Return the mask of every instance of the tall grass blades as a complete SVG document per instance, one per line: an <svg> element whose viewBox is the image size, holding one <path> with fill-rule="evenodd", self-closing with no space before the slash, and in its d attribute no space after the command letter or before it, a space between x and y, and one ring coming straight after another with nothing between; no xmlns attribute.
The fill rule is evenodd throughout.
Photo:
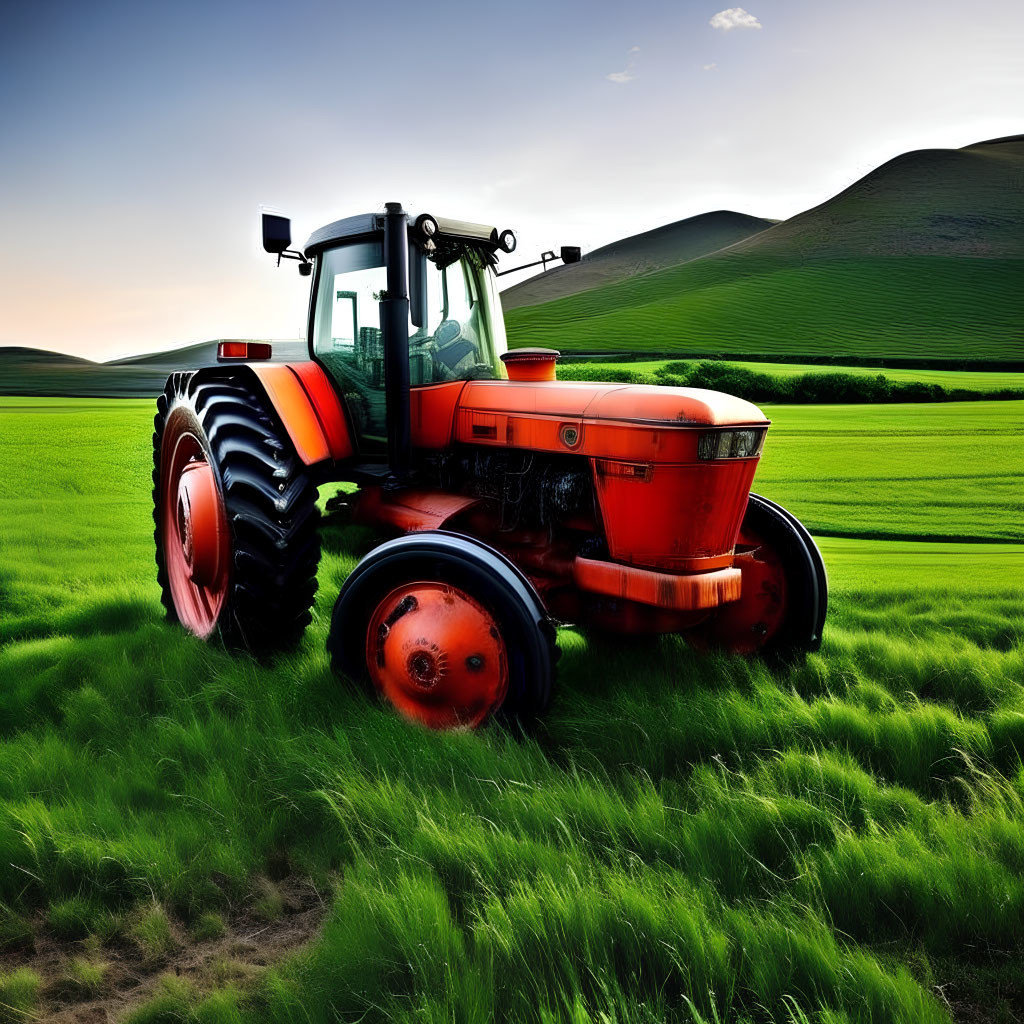
<svg viewBox="0 0 1024 1024"><path fill-rule="evenodd" d="M572 628L560 631L560 688L535 736L521 741L498 730L437 735L414 727L331 674L323 644L340 583L375 536L327 520L314 619L297 652L263 664L199 642L163 621L153 573L146 456L151 408L130 401L75 404L4 401L0 413L0 581L0 956L0 1020L31 1020L48 1013L50 984L33 971L32 942L45 939L68 951L66 989L94 999L118 950L166 978L132 1019L217 1021L924 1022L950 1020L947 1001L995 1013L1018 997L997 959L1024 954L1024 689L1024 598L1019 587L1019 526L997 481L1020 478L1020 464L999 456L1014 403L777 409L759 487L824 529L855 522L880 537L947 532L948 541L822 537L834 599L822 650L789 669L691 650L673 636L619 646ZM300 953L250 978L197 983L173 973L194 943L217 942L240 905L251 906L254 933L284 913L279 878L307 876L331 905L322 928ZM995 480L991 488L956 490L958 476ZM851 438L837 459L835 437Z"/></svg>

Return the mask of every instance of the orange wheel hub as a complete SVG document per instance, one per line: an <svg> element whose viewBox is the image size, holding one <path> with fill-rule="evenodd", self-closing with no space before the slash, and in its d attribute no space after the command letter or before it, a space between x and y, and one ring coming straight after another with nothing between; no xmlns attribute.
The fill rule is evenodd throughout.
<svg viewBox="0 0 1024 1024"><path fill-rule="evenodd" d="M199 586L208 587L216 581L220 562L220 549L227 539L221 535L220 525L222 516L216 482L212 468L205 462L192 462L185 465L179 478L177 500L177 530L185 562L192 582Z"/></svg>
<svg viewBox="0 0 1024 1024"><path fill-rule="evenodd" d="M169 585L176 615L184 627L201 638L208 638L215 628L228 591L230 541L226 515L214 472L197 437L187 426L172 419L167 424L163 444L161 491L161 537Z"/></svg>
<svg viewBox="0 0 1024 1024"><path fill-rule="evenodd" d="M366 653L368 672L377 690L407 717L433 728L476 727L503 702L509 685L506 647L493 617L477 600L458 588L437 582L416 582L394 589L375 607L368 626Z"/></svg>

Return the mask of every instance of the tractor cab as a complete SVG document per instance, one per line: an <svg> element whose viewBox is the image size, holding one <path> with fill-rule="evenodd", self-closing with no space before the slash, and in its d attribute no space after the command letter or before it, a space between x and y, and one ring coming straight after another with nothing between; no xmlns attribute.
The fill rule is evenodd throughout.
<svg viewBox="0 0 1024 1024"><path fill-rule="evenodd" d="M385 451L389 440L389 407L398 421L408 404L407 389L458 381L504 378L501 357L507 347L495 275L496 250L503 245L514 248L514 236L491 227L422 215L414 218L389 203L388 213L347 218L322 227L311 236L302 255L315 266L308 330L311 357L329 373L348 408L361 450L366 454Z"/></svg>
<svg viewBox="0 0 1024 1024"><path fill-rule="evenodd" d="M411 296L408 329L411 386L456 380L491 379L502 375L500 357L505 348L505 335L488 253L464 241L428 252L410 244L410 266L420 265L414 277L422 294ZM381 239L348 241L320 253L311 329L311 352L338 379L361 389L381 389L384 381L384 354L379 302L387 293L387 275Z"/></svg>

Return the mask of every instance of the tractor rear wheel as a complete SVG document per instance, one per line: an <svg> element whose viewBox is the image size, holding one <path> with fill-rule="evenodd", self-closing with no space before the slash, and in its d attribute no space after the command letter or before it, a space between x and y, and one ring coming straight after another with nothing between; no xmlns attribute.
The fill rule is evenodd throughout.
<svg viewBox="0 0 1024 1024"><path fill-rule="evenodd" d="M742 595L739 601L725 605L709 619L685 633L688 640L700 647L712 647L743 655L760 654L770 658L790 660L820 647L827 608L828 586L824 563L816 544L804 526L789 512L774 502L751 493L736 548L736 565L742 571Z"/></svg>
<svg viewBox="0 0 1024 1024"><path fill-rule="evenodd" d="M153 497L158 578L168 618L205 640L218 630L227 646L263 654L295 644L310 620L320 551L315 488L284 430L276 423L264 399L240 377L197 378L183 372L172 376L159 400L154 425Z"/></svg>
<svg viewBox="0 0 1024 1024"><path fill-rule="evenodd" d="M493 717L519 727L528 727L548 705L556 660L555 631L536 592L520 571L499 553L473 538L441 532L410 534L379 546L363 559L344 584L333 613L328 644L334 670L367 684L404 716L432 728L475 728Z"/></svg>

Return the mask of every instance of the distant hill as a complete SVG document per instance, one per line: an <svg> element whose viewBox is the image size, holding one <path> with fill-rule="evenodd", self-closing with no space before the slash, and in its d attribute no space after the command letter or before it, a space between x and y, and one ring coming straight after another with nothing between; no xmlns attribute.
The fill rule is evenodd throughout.
<svg viewBox="0 0 1024 1024"><path fill-rule="evenodd" d="M175 369L193 369L216 363L217 340L178 349L99 363L61 353L23 347L0 348L0 395L76 396L89 397L154 397L161 392L169 374ZM273 341L273 361L305 359L308 352L305 341Z"/></svg>
<svg viewBox="0 0 1024 1024"><path fill-rule="evenodd" d="M578 264L553 270L503 292L511 345L544 344L564 351L694 355L820 356L955 361L1024 362L1024 134L948 150L918 150L890 160L826 202L779 224L727 211L709 213L611 243L591 253ZM0 348L0 394L156 396L170 370L208 365L216 360L216 340L189 347L99 364L75 357L27 348ZM305 359L305 341L274 342L274 359Z"/></svg>
<svg viewBox="0 0 1024 1024"><path fill-rule="evenodd" d="M26 347L13 346L0 349L0 369L8 369L18 366L26 365L49 366L95 366L100 365L92 361L63 353Z"/></svg>
<svg viewBox="0 0 1024 1024"><path fill-rule="evenodd" d="M137 393L137 389L123 387L128 381L122 372L108 369L102 364L61 353L24 347L0 348L0 395L78 395L82 396L105 395L124 395Z"/></svg>
<svg viewBox="0 0 1024 1024"><path fill-rule="evenodd" d="M879 167L826 203L718 251L686 263L546 303L512 310L507 321L511 345L544 344L564 350L693 354L849 355L944 360L1024 360L1024 135L951 150L927 150L905 154Z"/></svg>
<svg viewBox="0 0 1024 1024"><path fill-rule="evenodd" d="M509 310L565 297L593 288L680 264L723 248L765 230L778 222L731 211L715 211L686 219L616 241L587 253L579 263L556 267L504 290L501 295L503 308Z"/></svg>
<svg viewBox="0 0 1024 1024"><path fill-rule="evenodd" d="M1024 258L1024 135L972 145L960 150L929 149L906 153L880 166L824 204L790 218L758 236L733 245L731 253L798 255L803 260L916 255Z"/></svg>

